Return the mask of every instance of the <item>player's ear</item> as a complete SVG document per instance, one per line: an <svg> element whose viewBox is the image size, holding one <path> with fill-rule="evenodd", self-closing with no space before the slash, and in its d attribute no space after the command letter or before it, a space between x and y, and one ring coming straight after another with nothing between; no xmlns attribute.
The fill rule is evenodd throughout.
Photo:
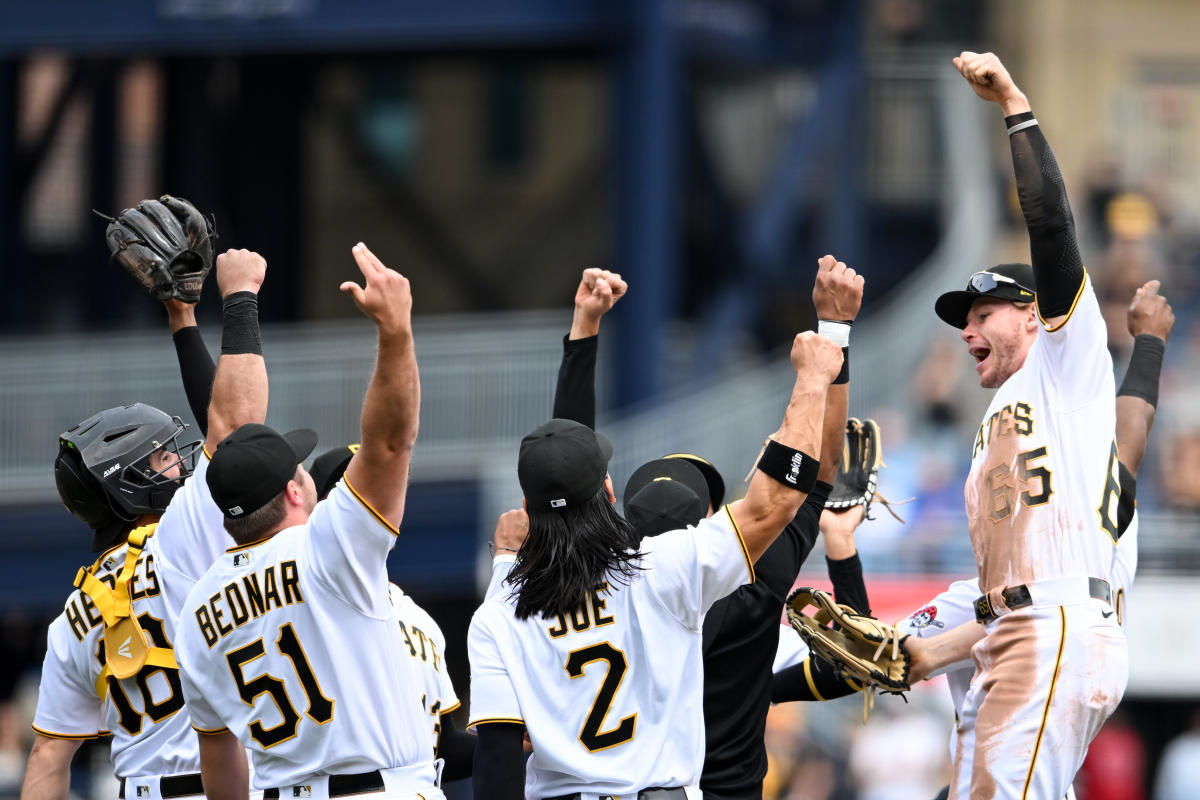
<svg viewBox="0 0 1200 800"><path fill-rule="evenodd" d="M611 477L610 475L606 475L604 483L605 488L609 502L615 504L616 501L615 493Z"/></svg>
<svg viewBox="0 0 1200 800"><path fill-rule="evenodd" d="M1027 332L1035 332L1039 326L1039 321L1037 315L1036 303L1029 303L1026 307L1025 325Z"/></svg>
<svg viewBox="0 0 1200 800"><path fill-rule="evenodd" d="M523 496L522 501L522 509L526 511L527 512L528 510L527 505L527 501Z"/></svg>

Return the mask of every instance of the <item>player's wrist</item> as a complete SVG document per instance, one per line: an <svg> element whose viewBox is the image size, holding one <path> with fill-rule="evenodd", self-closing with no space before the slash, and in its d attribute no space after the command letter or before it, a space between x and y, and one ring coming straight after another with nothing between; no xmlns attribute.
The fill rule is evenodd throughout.
<svg viewBox="0 0 1200 800"><path fill-rule="evenodd" d="M1013 91L1009 92L997 102L1005 116L1010 116L1031 111L1031 106L1026 96L1018 89L1014 87Z"/></svg>
<svg viewBox="0 0 1200 800"><path fill-rule="evenodd" d="M223 300L222 309L223 321L221 355L236 355L245 354L262 355L261 340L258 312L258 299L255 293L247 291L229 293Z"/></svg>

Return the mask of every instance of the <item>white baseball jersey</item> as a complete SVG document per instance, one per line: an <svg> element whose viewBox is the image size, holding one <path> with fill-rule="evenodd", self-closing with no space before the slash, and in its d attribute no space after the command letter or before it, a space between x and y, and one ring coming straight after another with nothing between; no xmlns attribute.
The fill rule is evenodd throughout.
<svg viewBox="0 0 1200 800"><path fill-rule="evenodd" d="M777 673L787 668L803 662L810 654L810 650L805 642L793 628L780 624L779 641L777 645L777 651L772 668L772 673Z"/></svg>
<svg viewBox="0 0 1200 800"><path fill-rule="evenodd" d="M230 730L248 748L258 789L313 783L318 776L410 767L406 774L437 797L428 715L421 705L419 664L409 654L390 602L385 560L398 534L343 480L315 507L307 523L281 531L268 539L228 549L196 584L184 603L176 647L192 724L201 731Z"/></svg>
<svg viewBox="0 0 1200 800"><path fill-rule="evenodd" d="M485 601L473 617L468 640L471 669L471 727L490 722L514 722L526 725L534 749L527 765L526 795L539 798L581 792L586 800L602 795L625 795L647 787L677 787L698 781L705 751L702 703L702 622L712 603L753 579L753 568L728 507L693 527L643 540L641 567L627 586L613 580L598 588L573 614L549 619L515 617L515 600L504 593Z"/></svg>
<svg viewBox="0 0 1200 800"><path fill-rule="evenodd" d="M1138 542L1139 516L1135 509L1125 532L1121 535L1114 557L1112 572L1110 579L1114 605L1118 612L1118 619L1123 624L1128 617L1129 597L1136 572L1138 560Z"/></svg>
<svg viewBox="0 0 1200 800"><path fill-rule="evenodd" d="M199 760L197 739L189 724L178 669L146 666L134 677L121 681L108 677L108 697L102 704L95 688L103 666L103 621L91 600L78 589L68 598L64 612L51 625L33 729L46 736L65 738L86 738L111 732L113 769L118 777L155 776L199 772ZM233 542L223 530L220 509L211 499L205 478L208 459L201 456L191 477L178 489L152 535L147 539L130 585L132 608L146 634L160 647L170 648L176 637L175 625L184 596L217 556ZM123 544L99 556L96 575L111 587L124 561L127 547Z"/></svg>
<svg viewBox="0 0 1200 800"><path fill-rule="evenodd" d="M1039 331L1022 367L997 390L975 437L971 469L965 487L966 508L982 586L989 590L1061 577L1110 578L1117 534L1118 466L1115 442L1115 388L1105 326L1089 277L1085 281L1071 314L1059 325Z"/></svg>
<svg viewBox="0 0 1200 800"><path fill-rule="evenodd" d="M393 582L389 587L389 598L392 606L394 618L400 627L403 650L415 662L422 679L422 706L426 711L431 736L432 752L436 752L441 730L441 717L457 709L460 705L444 662L445 638L440 628L430 615L420 607Z"/></svg>

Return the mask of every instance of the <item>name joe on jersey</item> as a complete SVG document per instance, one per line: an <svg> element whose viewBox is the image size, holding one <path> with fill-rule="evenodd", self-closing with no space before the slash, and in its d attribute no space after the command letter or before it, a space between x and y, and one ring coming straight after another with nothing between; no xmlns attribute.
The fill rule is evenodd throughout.
<svg viewBox="0 0 1200 800"><path fill-rule="evenodd" d="M209 648L241 626L274 609L305 602L299 584L297 564L293 559L249 573L225 585L222 591L214 594L194 612L200 630Z"/></svg>
<svg viewBox="0 0 1200 800"><path fill-rule="evenodd" d="M558 614L556 624L549 626L547 630L551 638L560 638L573 630L577 632L583 632L594 627L599 627L614 623L614 617L603 614L608 602L600 598L600 593L608 590L608 582L601 582L591 593L588 601L583 603L569 614Z"/></svg>
<svg viewBox="0 0 1200 800"><path fill-rule="evenodd" d="M103 619L91 599L81 591L76 591L69 600L65 609L65 614L72 632L79 642L83 640L90 630L103 624ZM137 561L129 584L130 598L134 601L144 598L159 596L161 590L154 566L153 556L145 552ZM98 576L99 580L107 585L110 590L115 588L117 571L112 571Z"/></svg>

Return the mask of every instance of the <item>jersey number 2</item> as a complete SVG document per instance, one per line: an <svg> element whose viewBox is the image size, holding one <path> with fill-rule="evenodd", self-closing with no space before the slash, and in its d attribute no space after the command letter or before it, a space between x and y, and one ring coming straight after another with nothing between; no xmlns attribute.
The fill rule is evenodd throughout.
<svg viewBox="0 0 1200 800"><path fill-rule="evenodd" d="M286 692L284 682L268 673L247 680L242 670L246 663L265 655L262 637L228 654L227 659L241 698L248 705L253 706L255 698L267 693L276 704L283 721L271 728L265 728L258 719L249 724L250 737L266 749L296 736L300 717ZM333 718L333 701L325 697L321 691L306 655L291 624L286 622L281 628L276 644L279 651L290 659L304 691L307 702L306 716L319 724L325 724Z"/></svg>
<svg viewBox="0 0 1200 800"><path fill-rule="evenodd" d="M586 665L593 662L604 661L608 664L607 672L579 735L579 740L589 751L594 752L620 745L633 739L636 725L636 713L621 719L616 728L606 731L599 730L607 715L627 669L627 661L624 652L605 642L570 652L564 669L572 679L583 676Z"/></svg>

